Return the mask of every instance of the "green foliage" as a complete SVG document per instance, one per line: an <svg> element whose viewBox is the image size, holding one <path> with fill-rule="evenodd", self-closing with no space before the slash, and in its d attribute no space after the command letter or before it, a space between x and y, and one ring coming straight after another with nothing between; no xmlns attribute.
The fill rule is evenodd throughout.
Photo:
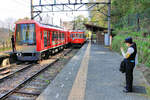
<svg viewBox="0 0 150 100"><path fill-rule="evenodd" d="M50 80L46 80L44 81L48 84L50 84Z"/></svg>
<svg viewBox="0 0 150 100"><path fill-rule="evenodd" d="M94 10L95 11L90 11L90 24L93 24L98 26L107 27L107 15L106 17L107 11L107 6L105 5L99 5L94 7L90 10ZM102 2L105 0L88 0L91 2L96 2L94 1L98 2Z"/></svg>
<svg viewBox="0 0 150 100"><path fill-rule="evenodd" d="M74 29L75 29L79 30L77 29L84 30L86 29L84 25L85 24L89 23L88 22L88 18L86 18L82 15L80 15L76 17L74 21Z"/></svg>
<svg viewBox="0 0 150 100"><path fill-rule="evenodd" d="M124 44L123 42L126 37L130 36L134 38L134 42L136 42L138 51L139 59L139 63L145 64L146 66L150 67L150 25L149 27L150 21L150 9L149 4L150 6L150 0L112 0L112 7L111 12L112 18L111 16L112 25L115 30L113 33L117 35L113 38L112 47L112 49L118 52L120 52L120 47L122 46L125 48L127 48ZM146 32L146 36L144 35Z"/></svg>
<svg viewBox="0 0 150 100"><path fill-rule="evenodd" d="M150 9L149 4L150 6L150 0L112 0L111 18L113 28L121 28L130 26L134 27L132 29L134 32L135 30L138 31L139 29L143 30L147 29L146 30L150 32L150 28L148 27L150 23Z"/></svg>
<svg viewBox="0 0 150 100"><path fill-rule="evenodd" d="M143 32L132 32L130 33L119 34L113 38L112 44L112 48L113 50L121 53L120 50L120 48L121 46L127 49L127 48L123 42L125 38L130 36L133 37L134 41L135 43L136 41L138 52L138 57L139 63L145 64L146 66L150 67L150 55L149 57L150 53L150 37L144 38L143 38L141 33ZM120 32L120 30L116 30L118 31L114 31L116 32Z"/></svg>

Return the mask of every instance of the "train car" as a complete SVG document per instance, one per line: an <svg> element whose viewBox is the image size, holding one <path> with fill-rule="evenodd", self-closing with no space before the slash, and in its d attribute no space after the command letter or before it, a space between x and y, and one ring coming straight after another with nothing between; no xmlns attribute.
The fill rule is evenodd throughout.
<svg viewBox="0 0 150 100"><path fill-rule="evenodd" d="M86 41L84 31L78 30L76 31L72 31L70 34L70 35L71 41L70 39L72 46L77 47L81 47L85 42Z"/></svg>
<svg viewBox="0 0 150 100"><path fill-rule="evenodd" d="M15 34L14 33L15 40L15 47L16 49L14 53L17 55L17 59L23 61L37 61L42 59L49 58L49 56L53 53L57 52L64 49L68 44L69 42L68 35L70 35L70 32L65 30L62 28L50 25L41 24L33 20L21 20L23 21L19 21L16 23Z"/></svg>

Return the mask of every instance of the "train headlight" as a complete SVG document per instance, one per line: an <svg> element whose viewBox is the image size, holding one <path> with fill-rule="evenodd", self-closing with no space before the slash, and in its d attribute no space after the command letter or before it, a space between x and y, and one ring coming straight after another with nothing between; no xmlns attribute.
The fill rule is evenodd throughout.
<svg viewBox="0 0 150 100"><path fill-rule="evenodd" d="M22 56L22 54L20 53L15 54L18 56Z"/></svg>

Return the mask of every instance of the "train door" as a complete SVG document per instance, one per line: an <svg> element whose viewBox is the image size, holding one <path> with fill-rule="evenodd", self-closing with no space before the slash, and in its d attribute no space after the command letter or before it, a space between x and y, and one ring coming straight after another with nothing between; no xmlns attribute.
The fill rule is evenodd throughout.
<svg viewBox="0 0 150 100"><path fill-rule="evenodd" d="M58 34L56 30L55 35L55 43L57 47L58 41Z"/></svg>
<svg viewBox="0 0 150 100"><path fill-rule="evenodd" d="M48 41L47 40L47 32L48 31L44 30L44 47L45 49L48 45L47 44Z"/></svg>
<svg viewBox="0 0 150 100"><path fill-rule="evenodd" d="M62 42L62 38L60 30L59 32L59 43L61 46Z"/></svg>
<svg viewBox="0 0 150 100"><path fill-rule="evenodd" d="M48 31L47 36L47 46L50 47L50 31Z"/></svg>
<svg viewBox="0 0 150 100"><path fill-rule="evenodd" d="M62 32L62 36L63 44L65 44L65 36L64 32Z"/></svg>
<svg viewBox="0 0 150 100"><path fill-rule="evenodd" d="M41 46L40 44L42 51L44 48L43 40L44 42L43 37L43 32L42 28L40 32L41 38L41 43L40 41Z"/></svg>
<svg viewBox="0 0 150 100"><path fill-rule="evenodd" d="M55 44L55 32L53 30L52 35L52 46L56 45Z"/></svg>
<svg viewBox="0 0 150 100"><path fill-rule="evenodd" d="M52 33L54 32L50 31L50 47L52 47Z"/></svg>
<svg viewBox="0 0 150 100"><path fill-rule="evenodd" d="M66 32L64 32L65 36L65 44L67 44L67 36Z"/></svg>
<svg viewBox="0 0 150 100"><path fill-rule="evenodd" d="M60 43L60 35L59 31L57 32L58 36L58 46Z"/></svg>

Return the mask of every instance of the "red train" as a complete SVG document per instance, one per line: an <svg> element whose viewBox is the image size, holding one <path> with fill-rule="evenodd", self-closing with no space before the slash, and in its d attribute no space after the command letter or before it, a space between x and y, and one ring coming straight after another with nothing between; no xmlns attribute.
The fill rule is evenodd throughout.
<svg viewBox="0 0 150 100"><path fill-rule="evenodd" d="M85 40L85 36L84 31L80 30L76 30L78 31L73 31L70 33L71 41L70 39L72 46L76 46L74 47L78 46L81 47L85 42L86 38Z"/></svg>
<svg viewBox="0 0 150 100"><path fill-rule="evenodd" d="M50 55L61 50L62 50L68 46L72 43L73 44L81 42L82 45L84 40L77 41L75 37L77 37L77 35L74 37L75 36L71 37L69 36L75 35L76 33L68 31L69 30L63 30L65 29L56 26L41 24L33 20L21 20L23 21L18 21L16 24L15 32L14 36L15 44L15 49L16 49L14 53L17 55L17 59L23 61L36 61L40 60L44 58L49 58ZM78 32L78 34L82 34L84 32ZM82 35L81 37L83 37Z"/></svg>

